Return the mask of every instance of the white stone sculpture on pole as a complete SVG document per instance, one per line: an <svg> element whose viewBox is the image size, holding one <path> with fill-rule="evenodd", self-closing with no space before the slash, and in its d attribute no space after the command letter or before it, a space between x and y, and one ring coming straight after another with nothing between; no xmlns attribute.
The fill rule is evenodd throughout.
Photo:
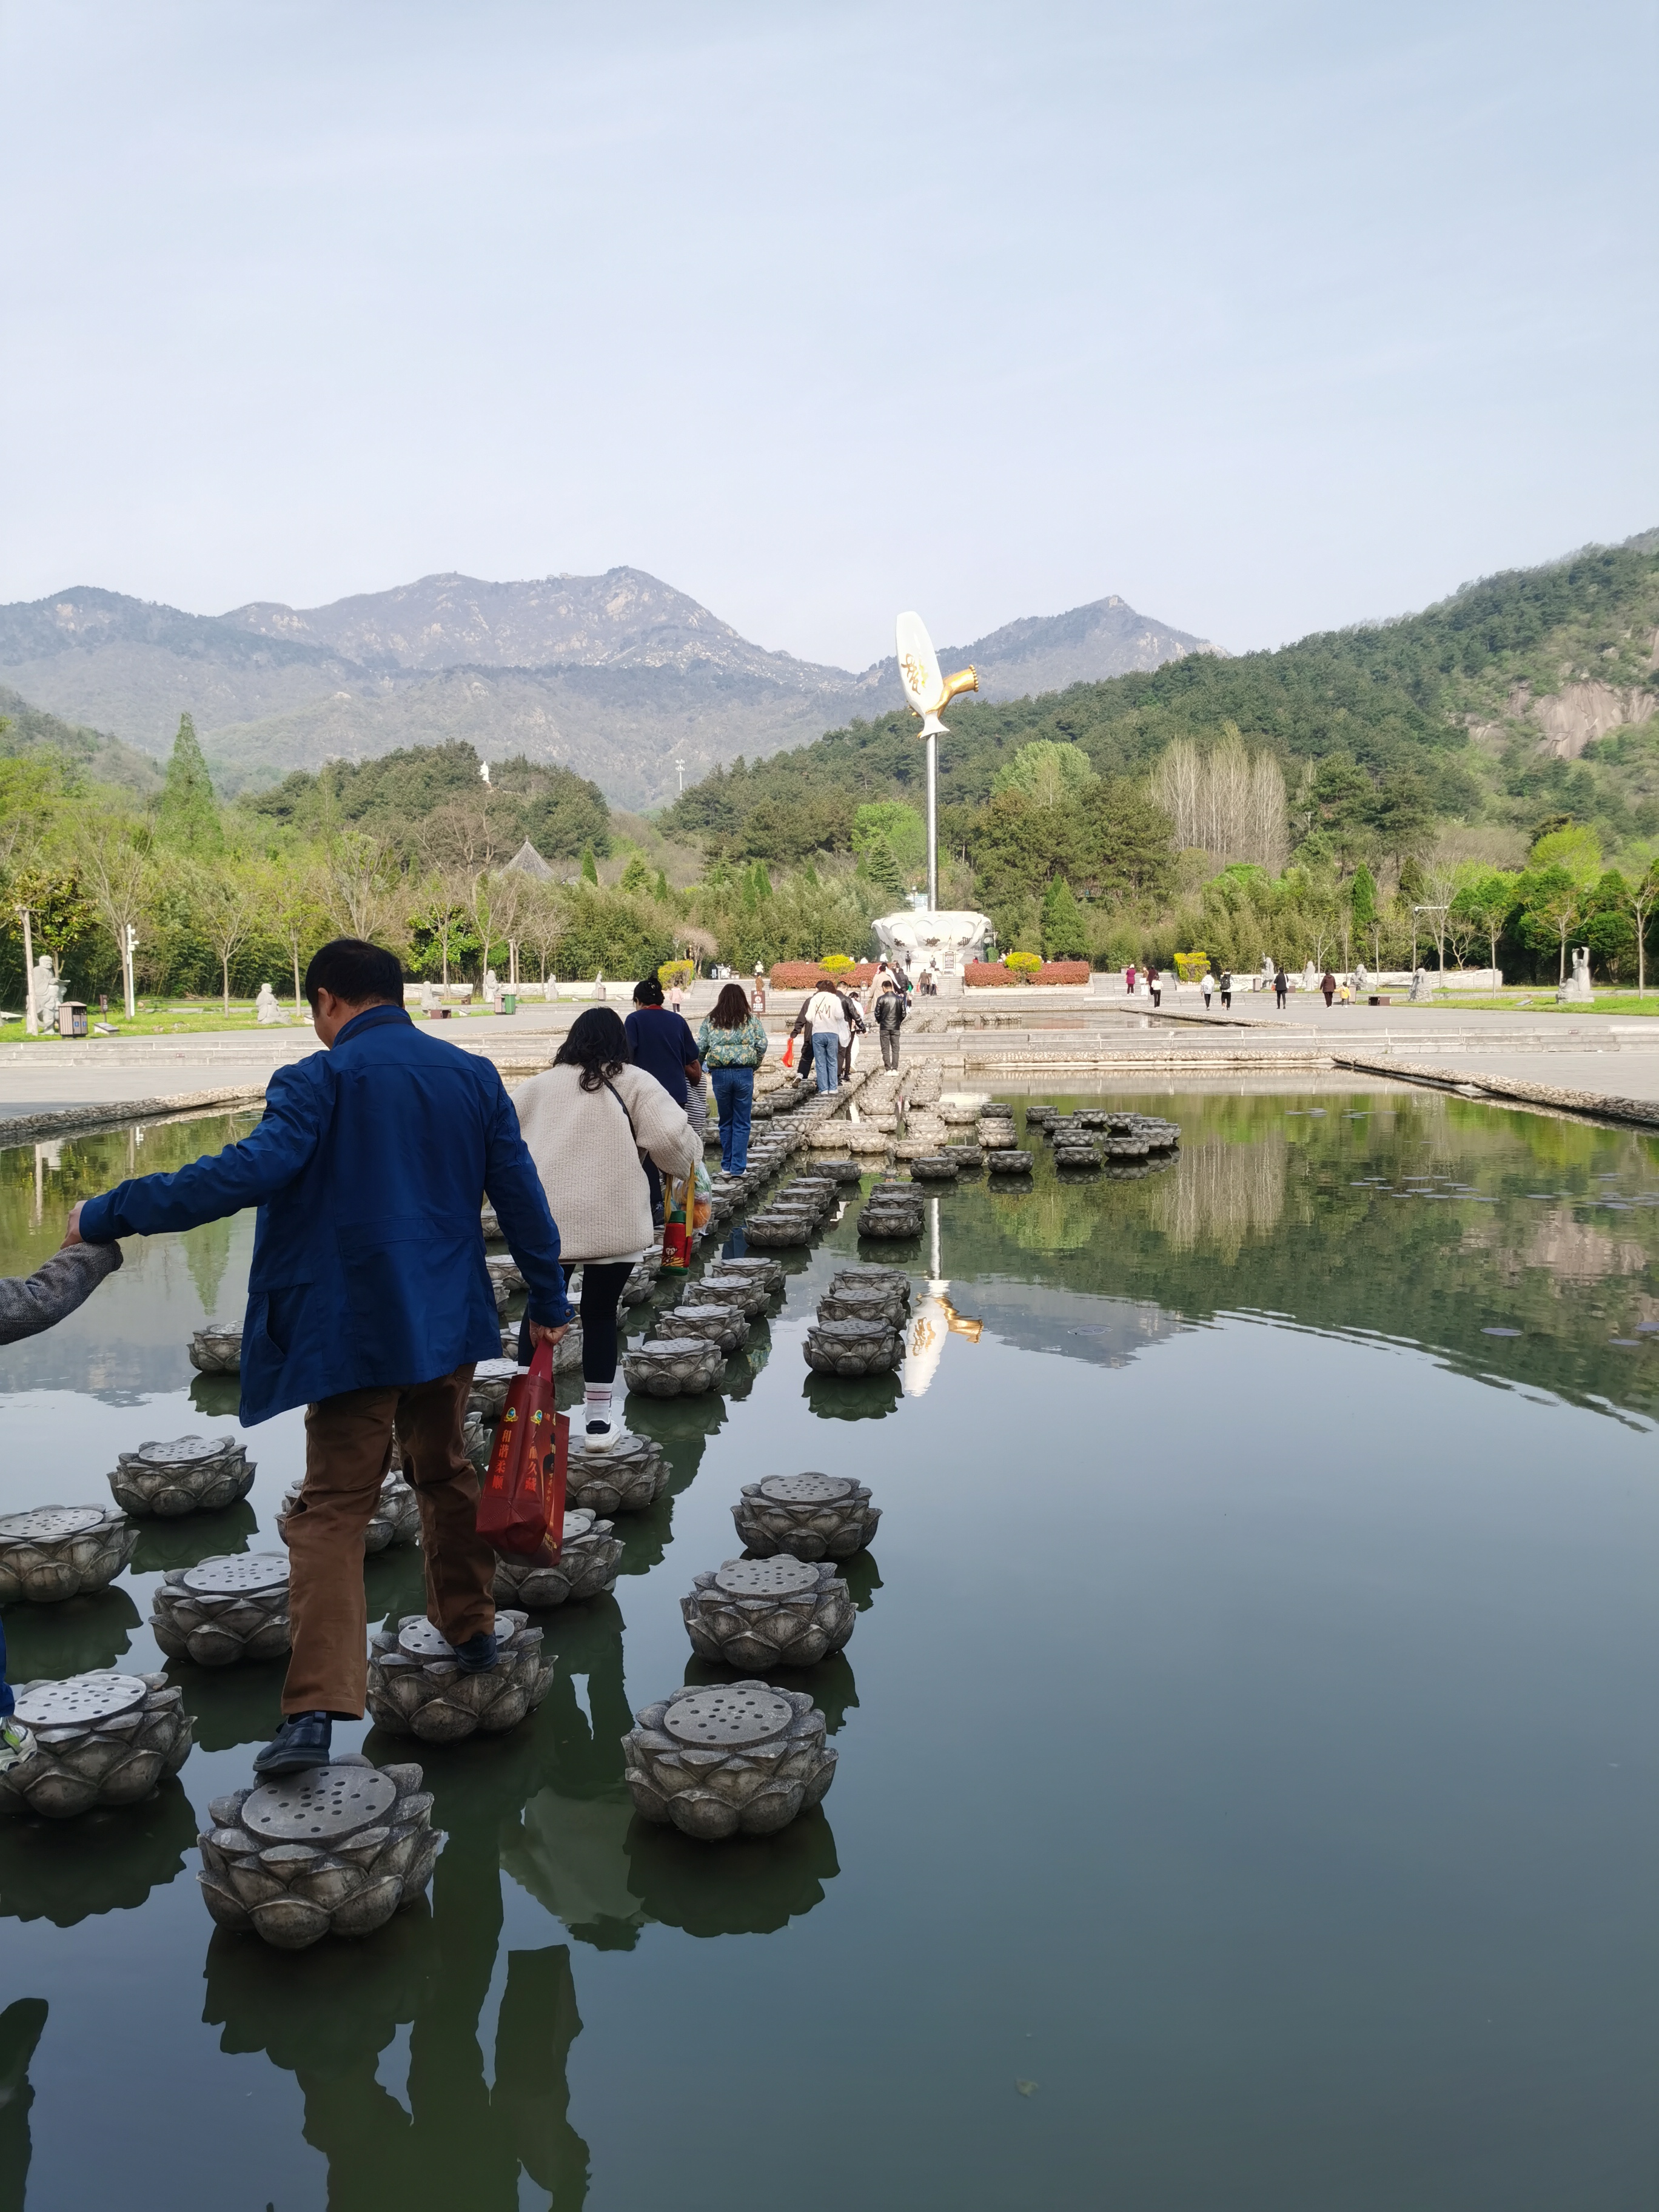
<svg viewBox="0 0 1659 2212"><path fill-rule="evenodd" d="M896 618L896 647L900 678L908 705L922 720L921 735L927 747L927 910L906 910L879 919L873 927L883 952L903 957L910 966L925 965L945 981L946 992L961 990L961 973L968 960L981 952L993 927L987 916L963 911L940 912L939 898L937 769L939 735L949 732L939 714L951 698L978 689L976 672L971 666L945 678L925 626L915 611L906 611Z"/></svg>

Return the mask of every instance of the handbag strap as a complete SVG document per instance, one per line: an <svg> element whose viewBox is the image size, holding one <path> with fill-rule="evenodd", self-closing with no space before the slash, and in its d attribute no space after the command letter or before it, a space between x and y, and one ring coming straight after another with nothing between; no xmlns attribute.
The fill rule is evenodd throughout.
<svg viewBox="0 0 1659 2212"><path fill-rule="evenodd" d="M637 1149L638 1146L637 1132L626 1103L610 1079L602 1076L601 1080L605 1087L616 1099L623 1112Z"/></svg>

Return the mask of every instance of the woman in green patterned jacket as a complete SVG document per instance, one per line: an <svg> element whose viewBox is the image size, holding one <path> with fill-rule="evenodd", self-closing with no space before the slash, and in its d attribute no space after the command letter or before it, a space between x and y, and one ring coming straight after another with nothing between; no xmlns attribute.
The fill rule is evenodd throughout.
<svg viewBox="0 0 1659 2212"><path fill-rule="evenodd" d="M719 1117L722 1171L739 1176L746 1169L755 1072L766 1055L769 1040L763 1023L751 1012L749 1000L741 985L729 981L722 990L711 1014L702 1022L698 1035L699 1059L709 1075Z"/></svg>

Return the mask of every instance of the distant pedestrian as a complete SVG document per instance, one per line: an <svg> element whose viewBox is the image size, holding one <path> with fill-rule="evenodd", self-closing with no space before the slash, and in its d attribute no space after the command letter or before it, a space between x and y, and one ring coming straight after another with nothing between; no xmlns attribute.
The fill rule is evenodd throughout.
<svg viewBox="0 0 1659 2212"><path fill-rule="evenodd" d="M899 1033L907 1013L904 994L891 977L877 998L873 1015L878 1032L884 1068L896 1069L899 1064Z"/></svg>
<svg viewBox="0 0 1659 2212"><path fill-rule="evenodd" d="M683 1010L683 988L678 975L671 985L667 994L667 1004L672 1013L680 1014Z"/></svg>
<svg viewBox="0 0 1659 2212"><path fill-rule="evenodd" d="M1233 988L1233 977L1231 970L1224 969L1219 980L1219 994L1224 1010L1230 1010Z"/></svg>
<svg viewBox="0 0 1659 2212"><path fill-rule="evenodd" d="M623 1024L631 1063L654 1077L684 1110L692 1085L701 1083L702 1072L694 1036L681 1015L666 1008L662 985L653 977L640 981L633 994L635 1008ZM661 1180L655 1163L647 1151L644 1162L646 1179L650 1189L653 1219L659 1227L664 1218Z"/></svg>
<svg viewBox="0 0 1659 2212"><path fill-rule="evenodd" d="M1207 965L1200 981L1205 1009L1207 1013L1211 1009L1212 995L1215 987L1215 980Z"/></svg>
<svg viewBox="0 0 1659 2212"><path fill-rule="evenodd" d="M1125 978L1126 995L1132 999L1135 993L1138 972L1136 963L1132 961L1125 969Z"/></svg>
<svg viewBox="0 0 1659 2212"><path fill-rule="evenodd" d="M1328 1011L1331 1008L1337 986L1335 976L1328 967L1322 978L1319 987L1322 994Z"/></svg>
<svg viewBox="0 0 1659 2212"><path fill-rule="evenodd" d="M1281 967L1275 969L1273 981L1278 1010L1282 1011L1285 1008L1288 978L1285 969Z"/></svg>
<svg viewBox="0 0 1659 2212"><path fill-rule="evenodd" d="M702 1155L702 1141L659 1079L629 1061L624 1025L612 1009L594 1007L577 1017L549 1070L522 1085L514 1096L524 1137L550 1204L558 1207L566 1275L580 1262L584 1401L575 1439L591 1451L608 1451L623 1433L612 1404L618 1357L618 1312L623 1289L633 1267L656 1247L650 1191L641 1167L644 1158L671 1177L692 1175ZM531 1348L521 1333L520 1359Z"/></svg>
<svg viewBox="0 0 1659 2212"><path fill-rule="evenodd" d="M1146 977L1152 1001L1155 1008L1161 1006L1161 993L1162 981L1161 973L1156 965L1149 963L1146 970Z"/></svg>
<svg viewBox="0 0 1659 2212"><path fill-rule="evenodd" d="M791 1034L803 1033L809 1037L818 1093L832 1093L839 1088L841 1030L845 1013L839 994L828 984L821 984L810 996L798 1018Z"/></svg>
<svg viewBox="0 0 1659 2212"><path fill-rule="evenodd" d="M848 1080L855 1065L858 1037L867 1033L867 1026L853 995L845 992L837 992L842 1009L842 1021L837 1030L840 1054L838 1071L839 1080L843 1083Z"/></svg>
<svg viewBox="0 0 1659 2212"><path fill-rule="evenodd" d="M758 961L755 966L752 994L752 1010L757 1015L764 1016L767 1005L767 981L762 964Z"/></svg>
<svg viewBox="0 0 1659 2212"><path fill-rule="evenodd" d="M122 1265L122 1253L118 1243L67 1243L28 1277L0 1279L0 1344L10 1344L45 1332L79 1308L104 1279ZM15 1698L6 1679L7 1657L3 1623L0 1621L0 1774L33 1753L33 1736L15 1718Z"/></svg>
<svg viewBox="0 0 1659 2212"><path fill-rule="evenodd" d="M493 1594L495 1554L475 1530L479 1482L460 1441L475 1363L500 1356L501 1332L484 1255L480 1200L488 1198L529 1291L529 1334L556 1344L570 1322L556 1226L495 1066L412 1024L404 1008L402 965L391 951L350 938L325 944L313 957L303 984L324 1051L277 1069L269 1080L264 1118L240 1142L175 1172L130 1180L75 1208L69 1234L97 1246L128 1235L184 1231L258 1206L242 1347L240 1420L246 1426L305 1406L306 1474L296 1508L286 1521L292 1646L278 1735L254 1758L258 1773L284 1773L328 1764L333 1719L357 1719L365 1709L368 1636L362 1544L397 1439L420 1510L428 1620L453 1649L462 1676L492 1669L498 1656Z"/></svg>
<svg viewBox="0 0 1659 2212"><path fill-rule="evenodd" d="M697 1039L699 1059L708 1070L719 1119L722 1170L739 1176L746 1171L755 1073L766 1055L769 1041L763 1023L751 1012L740 986L732 982L723 988L711 1014L701 1024Z"/></svg>

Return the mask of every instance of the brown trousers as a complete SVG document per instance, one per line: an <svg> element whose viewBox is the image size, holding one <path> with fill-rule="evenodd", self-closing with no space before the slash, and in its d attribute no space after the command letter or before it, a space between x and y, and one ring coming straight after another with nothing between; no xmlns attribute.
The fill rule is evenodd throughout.
<svg viewBox="0 0 1659 2212"><path fill-rule="evenodd" d="M306 1412L307 1472L296 1508L287 1523L293 1649L281 1703L284 1715L317 1710L361 1717L366 1704L368 1627L362 1541L390 1462L394 1431L401 1449L404 1475L416 1492L420 1512L428 1619L453 1644L494 1628L493 1578L495 1554L474 1532L479 1481L461 1446L462 1427L474 1370L471 1364L416 1387L359 1389L312 1404Z"/></svg>

